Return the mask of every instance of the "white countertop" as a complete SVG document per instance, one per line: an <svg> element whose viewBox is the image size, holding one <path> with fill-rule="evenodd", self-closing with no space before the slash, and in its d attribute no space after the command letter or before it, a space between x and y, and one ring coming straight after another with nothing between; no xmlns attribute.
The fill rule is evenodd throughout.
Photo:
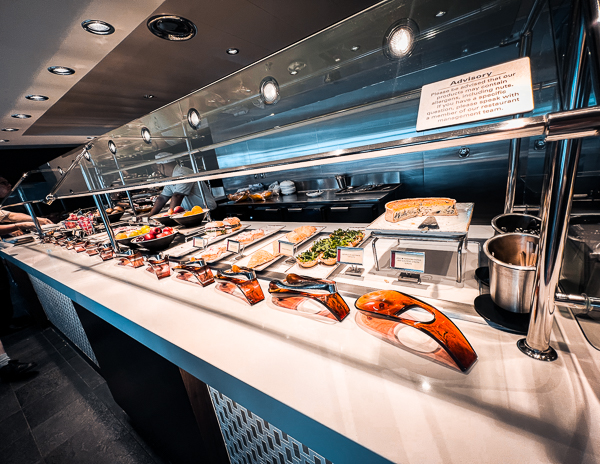
<svg viewBox="0 0 600 464"><path fill-rule="evenodd" d="M147 271L117 267L115 259L107 262L52 245L33 244L0 249L1 254L146 345L337 464L386 462L417 463L596 463L600 461L600 353L587 342L569 310L557 310L551 343L560 356L554 363L544 363L524 356L515 345L520 336L499 331L484 324L453 319L478 354L479 360L467 375L437 364L383 342L360 329L355 322L354 299L345 298L352 312L342 323L326 324L277 310L266 301L251 307L210 287L200 288L166 279L159 281ZM491 228L473 226L469 237L491 235ZM266 281L262 288L269 301Z"/></svg>

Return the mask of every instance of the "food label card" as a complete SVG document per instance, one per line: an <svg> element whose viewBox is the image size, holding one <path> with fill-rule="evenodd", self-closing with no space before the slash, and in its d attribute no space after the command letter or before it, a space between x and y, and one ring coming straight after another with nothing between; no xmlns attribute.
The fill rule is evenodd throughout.
<svg viewBox="0 0 600 464"><path fill-rule="evenodd" d="M295 253L295 246L293 243L281 240L278 240L278 252L283 255L292 257Z"/></svg>
<svg viewBox="0 0 600 464"><path fill-rule="evenodd" d="M363 265L364 248L350 247L337 247L337 263L356 265Z"/></svg>
<svg viewBox="0 0 600 464"><path fill-rule="evenodd" d="M241 249L241 244L239 241L231 240L227 240L227 244L226 247L227 251L234 253L239 253Z"/></svg>
<svg viewBox="0 0 600 464"><path fill-rule="evenodd" d="M199 237L193 237L192 239L192 243L193 247L200 248L206 248L208 244L208 240L207 238Z"/></svg>
<svg viewBox="0 0 600 464"><path fill-rule="evenodd" d="M390 267L396 269L408 272L425 273L425 252L415 252L392 250L391 255Z"/></svg>
<svg viewBox="0 0 600 464"><path fill-rule="evenodd" d="M423 86L421 93L416 130L420 131L528 112L533 110L534 106L530 62L528 56L513 61L472 72L465 73L455 77Z"/></svg>

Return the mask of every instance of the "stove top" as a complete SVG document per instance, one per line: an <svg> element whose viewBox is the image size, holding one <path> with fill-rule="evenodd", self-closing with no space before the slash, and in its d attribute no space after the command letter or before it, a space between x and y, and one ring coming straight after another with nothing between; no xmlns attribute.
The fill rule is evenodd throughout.
<svg viewBox="0 0 600 464"><path fill-rule="evenodd" d="M335 192L336 195L345 195L361 193L370 193L390 191L393 190L401 184L364 184L366 185L356 186L357 187L350 186Z"/></svg>

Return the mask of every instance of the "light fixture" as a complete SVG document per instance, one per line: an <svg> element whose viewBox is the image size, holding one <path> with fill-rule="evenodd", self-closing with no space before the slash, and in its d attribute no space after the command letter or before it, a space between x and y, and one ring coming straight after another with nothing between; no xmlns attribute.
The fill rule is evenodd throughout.
<svg viewBox="0 0 600 464"><path fill-rule="evenodd" d="M353 51L357 51L361 48L360 47L359 45L355 45L350 48L352 52Z"/></svg>
<svg viewBox="0 0 600 464"><path fill-rule="evenodd" d="M26 99L34 101L45 101L49 99L49 97L42 95L26 95Z"/></svg>
<svg viewBox="0 0 600 464"><path fill-rule="evenodd" d="M0 143L6 143L10 141L6 139L0 139Z"/></svg>
<svg viewBox="0 0 600 464"><path fill-rule="evenodd" d="M291 75L295 75L306 67L306 63L305 63L301 61L294 61L288 65L288 71Z"/></svg>
<svg viewBox="0 0 600 464"><path fill-rule="evenodd" d="M239 53L239 49L237 48L228 48L226 51L227 54L231 55L235 55Z"/></svg>
<svg viewBox="0 0 600 464"><path fill-rule="evenodd" d="M279 87L277 81L271 77L267 77L262 80L260 87L261 98L264 103L269 105L277 103L280 97L279 92Z"/></svg>
<svg viewBox="0 0 600 464"><path fill-rule="evenodd" d="M446 15L447 12L445 11L439 11L436 15L436 17L444 17L442 16Z"/></svg>
<svg viewBox="0 0 600 464"><path fill-rule="evenodd" d="M158 15L148 19L147 26L152 33L158 37L166 40L175 41L183 41L191 39L196 35L197 29L194 23L185 18L173 15Z"/></svg>
<svg viewBox="0 0 600 464"><path fill-rule="evenodd" d="M413 48L415 36L419 30L415 22L409 19L402 19L402 20L395 22L388 30L384 37L383 46L384 54L390 59L397 60L405 57L409 55Z"/></svg>
<svg viewBox="0 0 600 464"><path fill-rule="evenodd" d="M60 175L63 176L64 174L64 173L63 169L59 166L58 165L57 169Z"/></svg>
<svg viewBox="0 0 600 464"><path fill-rule="evenodd" d="M31 115L27 114L17 113L19 114L12 114L11 117L19 119L26 119L31 118Z"/></svg>
<svg viewBox="0 0 600 464"><path fill-rule="evenodd" d="M4 131L9 132L15 132L19 130L18 128L3 128L0 130Z"/></svg>
<svg viewBox="0 0 600 464"><path fill-rule="evenodd" d="M195 130L199 128L201 124L201 118L199 112L194 108L190 108L187 115L187 119L190 126Z"/></svg>
<svg viewBox="0 0 600 464"><path fill-rule="evenodd" d="M109 140L108 143L108 147L110 152L114 154L118 153L117 152L117 148L115 143L111 140Z"/></svg>
<svg viewBox="0 0 600 464"><path fill-rule="evenodd" d="M86 148L86 151L84 153L84 158L89 161L91 160L91 155L90 157L89 150L88 152Z"/></svg>
<svg viewBox="0 0 600 464"><path fill-rule="evenodd" d="M144 98L148 99L152 99L156 97L155 96L151 94L146 94L145 93Z"/></svg>
<svg viewBox="0 0 600 464"><path fill-rule="evenodd" d="M71 75L75 73L74 69L62 66L52 66L48 68L48 71L54 74L63 76L67 75Z"/></svg>
<svg viewBox="0 0 600 464"><path fill-rule="evenodd" d="M141 130L141 135L143 140L148 144L152 143L151 142L151 134L148 128L144 127Z"/></svg>
<svg viewBox="0 0 600 464"><path fill-rule="evenodd" d="M89 136L85 138L88 140L92 140L95 138L93 136Z"/></svg>
<svg viewBox="0 0 600 464"><path fill-rule="evenodd" d="M100 20L86 20L81 23L84 30L93 34L100 35L109 35L115 32L115 28L110 24Z"/></svg>

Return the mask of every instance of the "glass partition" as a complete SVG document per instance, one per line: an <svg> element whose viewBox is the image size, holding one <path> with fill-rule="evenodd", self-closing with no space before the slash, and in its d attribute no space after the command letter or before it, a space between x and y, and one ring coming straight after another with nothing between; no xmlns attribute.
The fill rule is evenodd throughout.
<svg viewBox="0 0 600 464"><path fill-rule="evenodd" d="M284 169L304 168L307 160L327 159L323 164L361 159L368 163L371 151L391 147L413 138L454 132L512 120L513 116L421 132L415 131L421 86L514 60L521 56L517 38L533 6L534 1L502 0L489 3L475 0L454 3L445 10L436 2L391 0L374 6L166 106L110 132L92 142L88 159L82 159L82 168L89 186L70 195L85 194L87 189L136 189L183 179L164 179L156 167L156 156L186 164L196 173L202 172L207 179L227 178ZM559 110L555 43L549 11L543 9L533 29L530 53L535 109L522 117L533 118ZM351 152L353 159L344 157Z"/></svg>

